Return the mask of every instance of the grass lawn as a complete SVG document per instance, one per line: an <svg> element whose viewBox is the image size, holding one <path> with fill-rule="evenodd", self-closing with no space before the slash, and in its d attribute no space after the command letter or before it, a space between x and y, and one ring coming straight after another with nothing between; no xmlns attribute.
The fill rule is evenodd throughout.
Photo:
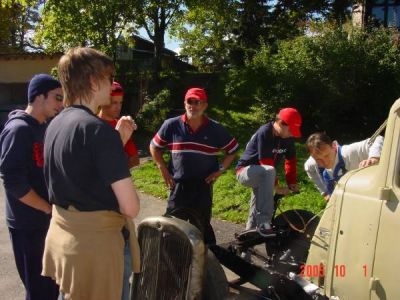
<svg viewBox="0 0 400 300"><path fill-rule="evenodd" d="M220 219L238 223L245 223L247 219L251 189L243 186L236 180L234 169L235 161L230 168L218 179L214 185L213 208L213 217ZM290 195L285 197L280 206L283 211L295 208L308 210L317 213L325 207L325 202L308 178L303 169L303 165L308 156L304 144L296 144L298 160L297 166L298 182L301 190L300 194ZM257 120L252 119L251 114L238 112L220 111L215 109L210 112L211 117L219 121L228 127L231 133L239 140L241 147L242 152L246 142L258 127ZM138 190L166 200L168 191L158 169L153 162L149 161L133 171L134 183ZM286 184L282 172L279 175L279 180L282 185ZM277 170L282 171L283 166L279 166Z"/></svg>

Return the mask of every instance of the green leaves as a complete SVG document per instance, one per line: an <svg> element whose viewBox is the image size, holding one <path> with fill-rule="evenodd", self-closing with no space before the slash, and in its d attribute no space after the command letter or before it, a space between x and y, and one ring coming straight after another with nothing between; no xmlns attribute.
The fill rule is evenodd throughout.
<svg viewBox="0 0 400 300"><path fill-rule="evenodd" d="M38 48L31 39L32 31L39 20L38 9L39 1L32 0L18 1L0 0L0 52L6 53L7 52L21 52Z"/></svg>
<svg viewBox="0 0 400 300"><path fill-rule="evenodd" d="M42 44L48 52L64 51L70 47L81 46L90 46L95 47L113 56L115 55L116 45L126 42L122 33L134 31L137 27L131 22L135 9L135 1L124 0L118 1L113 1L101 0L95 1L73 0L47 0L42 13L42 22L37 30L35 38L37 42Z"/></svg>
<svg viewBox="0 0 400 300"><path fill-rule="evenodd" d="M345 31L334 25L325 23L309 35L279 42L275 51L268 45L264 45L254 57L246 63L246 67L231 71L227 87L227 93L231 99L239 101L248 107L252 103L256 103L258 110L264 114L265 119L272 116L280 108L286 106L295 106L302 112L304 123L304 135L320 130L325 130L332 136L346 140L364 138L372 133L384 119L390 106L400 93L400 72L398 66L400 62L400 50L389 29L376 29L368 32L351 28Z"/></svg>

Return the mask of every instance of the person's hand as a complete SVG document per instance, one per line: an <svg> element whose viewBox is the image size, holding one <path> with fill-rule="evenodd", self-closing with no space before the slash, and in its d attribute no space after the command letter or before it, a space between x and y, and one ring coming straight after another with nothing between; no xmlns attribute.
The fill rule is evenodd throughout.
<svg viewBox="0 0 400 300"><path fill-rule="evenodd" d="M380 159L379 157L372 157L366 160L361 161L359 165L360 168L369 166L371 165L378 164Z"/></svg>
<svg viewBox="0 0 400 300"><path fill-rule="evenodd" d="M119 133L120 134L123 145L125 145L130 138L133 132L137 126L134 121L130 116L122 116L118 121L116 126L115 128Z"/></svg>
<svg viewBox="0 0 400 300"><path fill-rule="evenodd" d="M291 189L289 190L295 193L299 193L300 191L298 184L288 184L288 188Z"/></svg>
<svg viewBox="0 0 400 300"><path fill-rule="evenodd" d="M328 194L327 194L323 195L323 196L326 202L328 202L330 199L330 195Z"/></svg>
<svg viewBox="0 0 400 300"><path fill-rule="evenodd" d="M138 129L138 125L136 123L134 119L132 119L133 125L133 131L136 131Z"/></svg>
<svg viewBox="0 0 400 300"><path fill-rule="evenodd" d="M214 182L218 179L219 176L221 176L223 172L219 170L217 171L212 173L207 177L205 179L206 183L209 184L213 183Z"/></svg>
<svg viewBox="0 0 400 300"><path fill-rule="evenodd" d="M159 167L160 169L160 171L165 183L169 189L170 189L174 188L175 184L175 180L174 179L171 175L166 167Z"/></svg>
<svg viewBox="0 0 400 300"><path fill-rule="evenodd" d="M47 206L46 206L43 212L47 215L51 215L52 211L52 205L50 204Z"/></svg>

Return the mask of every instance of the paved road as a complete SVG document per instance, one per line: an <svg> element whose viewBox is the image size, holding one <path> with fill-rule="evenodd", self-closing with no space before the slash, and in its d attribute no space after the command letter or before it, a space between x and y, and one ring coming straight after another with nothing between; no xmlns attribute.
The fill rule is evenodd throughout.
<svg viewBox="0 0 400 300"><path fill-rule="evenodd" d="M1 185L0 200L0 300L24 300L24 288L19 278L15 265L8 233L8 231L5 225L5 217L4 193ZM144 194L140 194L141 204L141 210L139 216L134 220L138 223L145 218L151 216L158 216L164 213L165 211L166 202L151 196ZM213 219L212 224L215 231L218 243L224 243L233 239L233 234L244 229L244 225L235 224L228 222ZM230 277L235 276L228 272Z"/></svg>

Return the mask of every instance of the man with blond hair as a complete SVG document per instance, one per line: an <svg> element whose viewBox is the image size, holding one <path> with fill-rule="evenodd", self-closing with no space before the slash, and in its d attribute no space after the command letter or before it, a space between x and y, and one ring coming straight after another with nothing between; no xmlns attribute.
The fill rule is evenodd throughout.
<svg viewBox="0 0 400 300"><path fill-rule="evenodd" d="M132 254L134 258L138 255L138 247L131 219L139 213L139 199L133 186L123 146L133 133L133 121L129 118L121 118L116 126L116 130L97 117L96 113L99 106L109 104L112 84L115 70L112 60L104 54L96 50L88 48L73 48L61 57L58 66L58 75L63 88L65 109L52 121L46 133L44 149L44 167L46 182L48 186L50 201L53 205L52 218L46 241L43 263L43 274L53 277L60 286L61 293L68 299L120 299L122 291L124 239L122 233L124 226L129 228Z"/></svg>

